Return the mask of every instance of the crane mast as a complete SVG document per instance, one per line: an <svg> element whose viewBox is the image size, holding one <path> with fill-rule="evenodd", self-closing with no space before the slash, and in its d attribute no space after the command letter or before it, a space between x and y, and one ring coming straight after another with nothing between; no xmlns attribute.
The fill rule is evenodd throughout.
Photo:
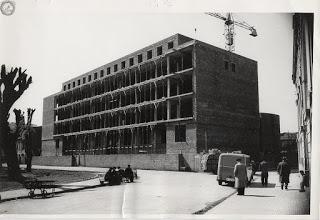
<svg viewBox="0 0 320 220"><path fill-rule="evenodd" d="M224 21L225 27L224 34L226 41L226 42L225 46L228 51L233 52L235 49L235 34L234 27L235 25L248 30L252 33L249 34L254 37L258 36L257 35L257 32L255 28L252 26L243 21L235 21L232 15L232 13L227 13L226 16L224 16L219 13L206 12L207 15L217 18Z"/></svg>

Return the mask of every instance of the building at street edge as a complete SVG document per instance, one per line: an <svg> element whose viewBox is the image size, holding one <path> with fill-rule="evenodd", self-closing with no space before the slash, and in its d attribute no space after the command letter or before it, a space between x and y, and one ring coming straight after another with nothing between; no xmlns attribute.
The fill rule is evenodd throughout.
<svg viewBox="0 0 320 220"><path fill-rule="evenodd" d="M118 166L124 167L131 163L135 168L148 169L171 170L178 170L182 167L188 167L192 170L198 170L200 162L197 155L211 148L217 148L223 151L229 151L240 150L255 157L259 156L260 122L258 88L257 62L252 60L180 34L172 36L63 83L61 91L44 99L42 143L42 156L35 159L36 163L51 165L70 165L71 156L76 157L78 165L103 167Z"/></svg>
<svg viewBox="0 0 320 220"><path fill-rule="evenodd" d="M293 70L292 79L296 89L297 97L296 101L298 113L298 132L297 136L298 156L299 170L310 171L311 149L311 136L312 126L311 122L312 114L312 84L313 62L313 14L303 13L298 13L293 15L293 32L294 36L293 41Z"/></svg>

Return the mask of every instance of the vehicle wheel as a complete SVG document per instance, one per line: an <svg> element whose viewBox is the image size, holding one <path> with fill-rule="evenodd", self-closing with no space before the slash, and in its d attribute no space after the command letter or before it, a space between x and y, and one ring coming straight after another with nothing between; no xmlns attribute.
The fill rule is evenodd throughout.
<svg viewBox="0 0 320 220"><path fill-rule="evenodd" d="M221 185L222 185L222 181L220 180L218 180L218 184Z"/></svg>

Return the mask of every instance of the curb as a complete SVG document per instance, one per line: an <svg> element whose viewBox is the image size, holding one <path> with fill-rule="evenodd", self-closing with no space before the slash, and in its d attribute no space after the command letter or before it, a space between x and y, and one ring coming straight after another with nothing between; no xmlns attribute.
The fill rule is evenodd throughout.
<svg viewBox="0 0 320 220"><path fill-rule="evenodd" d="M71 192L80 191L80 190L96 188L99 187L104 186L106 185L97 184L99 185L94 185L82 187L77 188L73 189L67 189L52 193L51 191L51 193L47 193L47 195L59 194ZM27 195L23 196L19 196L10 198L3 199L2 200L0 195L0 203L6 202L9 201L28 198L31 198ZM36 196L38 195L42 195L40 194L36 194Z"/></svg>

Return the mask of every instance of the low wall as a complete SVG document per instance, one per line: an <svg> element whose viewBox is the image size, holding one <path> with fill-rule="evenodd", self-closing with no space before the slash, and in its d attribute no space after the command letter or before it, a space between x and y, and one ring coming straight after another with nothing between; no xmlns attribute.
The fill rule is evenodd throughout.
<svg viewBox="0 0 320 220"><path fill-rule="evenodd" d="M127 167L128 164L130 164L132 168L139 169L165 170L172 170L174 171L179 170L179 161L178 154L121 154L117 155L85 155L76 156L76 160L78 165L90 167L117 167L119 166L123 168ZM71 156L40 156L38 157L33 157L33 164L37 165L66 166L71 166Z"/></svg>
<svg viewBox="0 0 320 220"><path fill-rule="evenodd" d="M32 159L32 164L35 165L56 166L71 166L71 162L72 160L71 156L33 156Z"/></svg>

